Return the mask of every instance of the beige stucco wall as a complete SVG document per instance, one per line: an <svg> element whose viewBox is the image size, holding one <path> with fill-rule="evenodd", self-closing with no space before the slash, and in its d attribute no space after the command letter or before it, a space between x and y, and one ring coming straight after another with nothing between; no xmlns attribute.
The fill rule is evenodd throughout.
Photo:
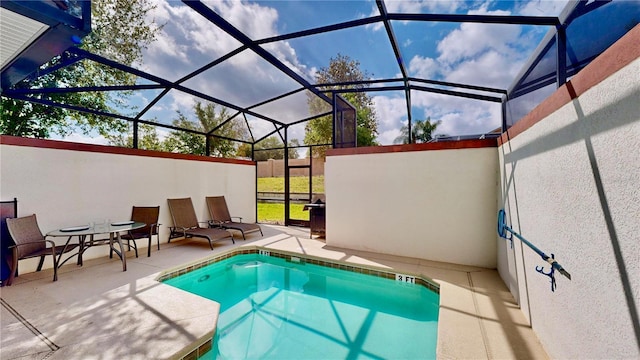
<svg viewBox="0 0 640 360"><path fill-rule="evenodd" d="M168 228L172 223L167 203L167 198L191 197L199 220L209 219L205 201L206 196L225 195L231 213L235 216L242 216L245 221L255 221L255 165L234 164L67 150L19 146L1 144L0 149L0 195L3 201L18 198L18 215L23 216L35 213L43 233L59 228L80 225L102 219L114 221L129 219L132 206L160 206L161 244L168 241ZM85 254L85 258L108 255L107 246L89 249ZM34 271L38 261L29 259L20 262L20 273ZM147 247L147 239L138 242L140 256L146 256L146 251L139 248ZM51 259L46 259L44 268L52 266ZM65 238L51 238L63 245Z"/></svg>
<svg viewBox="0 0 640 360"><path fill-rule="evenodd" d="M638 332L638 308L640 301L640 114L640 60L636 60L500 147L501 195L510 225L546 253L554 253L557 260L572 276L571 281L558 274L556 292L551 292L549 279L535 272L535 266L548 266L534 252L515 241L513 250L504 240L499 240L499 272L513 293L551 358L640 359Z"/></svg>
<svg viewBox="0 0 640 360"><path fill-rule="evenodd" d="M424 259L494 268L496 264L496 251L495 228L498 170L496 148L465 149L398 152L374 154L328 156L326 161L325 186L327 204L326 215L327 245Z"/></svg>

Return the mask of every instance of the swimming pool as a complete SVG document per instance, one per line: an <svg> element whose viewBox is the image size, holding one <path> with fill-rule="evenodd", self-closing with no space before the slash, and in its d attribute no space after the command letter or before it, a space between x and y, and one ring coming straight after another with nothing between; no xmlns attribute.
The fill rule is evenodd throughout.
<svg viewBox="0 0 640 360"><path fill-rule="evenodd" d="M404 283L385 278L316 265L297 258L295 263L286 259L256 254L245 254L232 257L166 280L165 283L219 302L221 307L213 348L204 358L217 359L345 359L365 358L376 359L427 359L436 357L436 348L439 295L424 286Z"/></svg>

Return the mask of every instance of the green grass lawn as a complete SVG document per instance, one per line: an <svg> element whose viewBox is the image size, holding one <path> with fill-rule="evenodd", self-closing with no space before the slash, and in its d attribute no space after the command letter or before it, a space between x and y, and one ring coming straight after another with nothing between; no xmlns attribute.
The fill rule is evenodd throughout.
<svg viewBox="0 0 640 360"><path fill-rule="evenodd" d="M259 202L257 205L258 209L258 222L263 223L279 224L284 225L284 204L280 203L263 203ZM303 211L303 204L291 204L290 213L290 217L293 219L309 220L309 211Z"/></svg>
<svg viewBox="0 0 640 360"><path fill-rule="evenodd" d="M258 202L258 222L265 223L269 223L284 224L284 203L264 203ZM270 178L258 178L257 187L257 192L277 192L284 193L284 177L272 177ZM290 177L290 192L295 193L304 193L308 192L308 177ZM303 204L291 204L290 215L291 219L309 220L309 211L303 211ZM324 193L324 175L314 176L312 180L313 189L313 193Z"/></svg>
<svg viewBox="0 0 640 360"><path fill-rule="evenodd" d="M258 178L257 185L257 192L284 192L284 177L271 177L269 178ZM294 193L304 193L308 191L308 185L309 177L290 177L290 191ZM314 176L312 180L313 189L313 193L324 193L324 174L319 176Z"/></svg>

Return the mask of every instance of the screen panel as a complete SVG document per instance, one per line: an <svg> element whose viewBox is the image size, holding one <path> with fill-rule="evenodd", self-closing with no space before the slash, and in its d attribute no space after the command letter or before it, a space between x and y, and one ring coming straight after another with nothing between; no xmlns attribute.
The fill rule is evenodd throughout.
<svg viewBox="0 0 640 360"><path fill-rule="evenodd" d="M339 95L334 94L334 118L333 116L334 139L333 144L334 148L346 148L357 147L357 119L355 107L352 105Z"/></svg>

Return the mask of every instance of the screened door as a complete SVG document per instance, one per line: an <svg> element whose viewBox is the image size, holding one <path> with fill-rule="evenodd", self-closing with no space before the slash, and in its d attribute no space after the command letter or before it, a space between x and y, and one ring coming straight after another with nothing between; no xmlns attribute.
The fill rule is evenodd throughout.
<svg viewBox="0 0 640 360"><path fill-rule="evenodd" d="M288 200L285 204L285 225L309 227L309 212L304 210L304 205L311 202L312 194L311 162L309 158L304 159L296 159L296 161L291 160L288 169L288 177L289 187L285 186L285 191L290 190L285 195L286 200Z"/></svg>

